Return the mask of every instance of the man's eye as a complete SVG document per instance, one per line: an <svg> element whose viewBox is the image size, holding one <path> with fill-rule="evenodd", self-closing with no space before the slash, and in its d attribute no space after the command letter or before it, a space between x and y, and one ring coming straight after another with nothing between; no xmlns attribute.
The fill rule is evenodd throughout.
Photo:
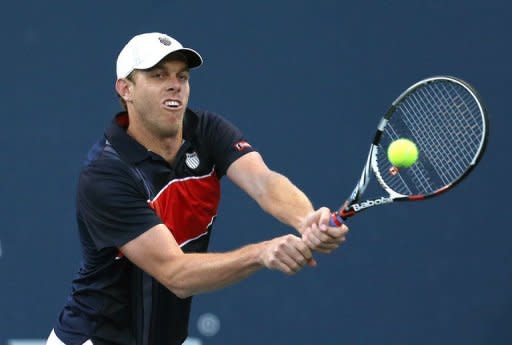
<svg viewBox="0 0 512 345"><path fill-rule="evenodd" d="M159 70L156 70L151 73L151 77L154 78L161 79L165 77L165 73L163 71Z"/></svg>

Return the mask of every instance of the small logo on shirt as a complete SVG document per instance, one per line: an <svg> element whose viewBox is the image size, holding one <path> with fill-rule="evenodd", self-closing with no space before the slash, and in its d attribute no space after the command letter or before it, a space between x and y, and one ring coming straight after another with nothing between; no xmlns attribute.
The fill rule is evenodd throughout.
<svg viewBox="0 0 512 345"><path fill-rule="evenodd" d="M194 153L186 153L186 158L185 162L188 167L192 169L196 169L199 166L200 162L199 158L196 152L192 152Z"/></svg>
<svg viewBox="0 0 512 345"><path fill-rule="evenodd" d="M247 142L243 140L236 143L234 146L237 151L241 151L247 148L251 148L251 145Z"/></svg>

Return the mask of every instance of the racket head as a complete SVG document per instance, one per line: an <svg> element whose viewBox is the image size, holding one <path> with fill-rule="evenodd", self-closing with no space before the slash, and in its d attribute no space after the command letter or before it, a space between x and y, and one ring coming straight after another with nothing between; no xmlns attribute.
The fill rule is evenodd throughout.
<svg viewBox="0 0 512 345"><path fill-rule="evenodd" d="M418 200L438 195L450 189L459 183L470 173L480 160L485 150L488 138L489 126L487 112L480 97L475 89L465 81L451 76L436 76L419 81L401 94L394 102L380 123L374 139L371 160L371 167L379 183L389 194L392 200ZM399 169L392 166L387 157L387 148L395 139L406 138L414 142L418 148L419 154L417 162L412 167Z"/></svg>

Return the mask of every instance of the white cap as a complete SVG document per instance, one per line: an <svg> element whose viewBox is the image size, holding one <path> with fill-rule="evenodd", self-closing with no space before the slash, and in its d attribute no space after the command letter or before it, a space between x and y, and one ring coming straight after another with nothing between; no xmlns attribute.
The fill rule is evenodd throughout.
<svg viewBox="0 0 512 345"><path fill-rule="evenodd" d="M189 68L197 67L201 65L203 61L199 53L192 49L183 47L180 42L165 34L155 32L137 35L133 37L124 47L118 55L116 67L117 77L119 79L127 77L134 69L147 69L154 66L166 56L173 52L180 51L186 56Z"/></svg>

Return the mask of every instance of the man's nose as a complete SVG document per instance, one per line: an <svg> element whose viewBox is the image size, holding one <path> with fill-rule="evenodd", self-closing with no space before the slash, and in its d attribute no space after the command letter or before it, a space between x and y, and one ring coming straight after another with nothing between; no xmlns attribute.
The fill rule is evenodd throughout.
<svg viewBox="0 0 512 345"><path fill-rule="evenodd" d="M167 87L169 91L176 91L180 89L181 85L179 78L175 76L171 76L173 77L169 77L168 84L168 86Z"/></svg>

